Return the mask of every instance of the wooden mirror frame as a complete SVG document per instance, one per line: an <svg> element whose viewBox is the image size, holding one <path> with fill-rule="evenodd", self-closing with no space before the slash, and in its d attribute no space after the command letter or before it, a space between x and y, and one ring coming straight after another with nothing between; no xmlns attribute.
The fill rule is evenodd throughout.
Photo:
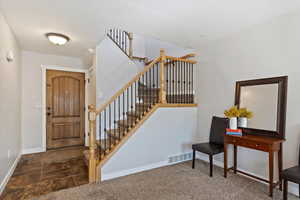
<svg viewBox="0 0 300 200"><path fill-rule="evenodd" d="M246 134L257 135L274 137L277 138L285 139L286 114L287 98L287 94L288 76L280 76L282 77L277 77L260 79L241 81L237 81L236 83L235 98L235 104L239 109L240 103L241 87L246 86L264 85L267 84L278 84L278 92L277 113L276 129L275 131L271 130L267 130L251 128L239 128Z"/></svg>

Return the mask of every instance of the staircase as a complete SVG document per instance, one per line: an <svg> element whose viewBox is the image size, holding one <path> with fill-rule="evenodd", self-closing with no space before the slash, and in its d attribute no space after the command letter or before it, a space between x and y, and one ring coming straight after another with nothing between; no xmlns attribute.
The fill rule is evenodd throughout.
<svg viewBox="0 0 300 200"><path fill-rule="evenodd" d="M99 170L113 155L134 133L151 115L158 107L182 107L197 106L194 102L194 87L193 89L194 76L193 72L196 61L186 59L192 56L188 55L179 58L166 56L164 50L161 50L159 57L155 59L145 67L143 71L139 73L103 105L98 110L92 105L89 106L89 149L84 152L85 161L89 168L89 181L92 182L98 181L100 177ZM112 35L108 35L120 48L125 53L129 53L127 40L125 39L128 34L120 31L117 33L110 31Z"/></svg>

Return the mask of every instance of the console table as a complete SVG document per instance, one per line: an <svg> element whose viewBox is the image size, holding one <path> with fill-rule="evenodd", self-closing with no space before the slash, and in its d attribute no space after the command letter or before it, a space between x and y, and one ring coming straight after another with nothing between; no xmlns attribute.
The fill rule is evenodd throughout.
<svg viewBox="0 0 300 200"><path fill-rule="evenodd" d="M274 153L277 152L278 154L278 164L279 174L281 173L282 169L282 143L286 140L272 137L253 135L235 136L229 135L225 135L224 138L224 176L226 179L228 170L233 170L235 174L238 173L263 181L269 184L269 196L272 197L273 195L273 188L279 185L281 191L282 189L282 180L279 175L279 180L277 183L274 183ZM237 147L239 146L244 147L261 151L269 153L269 180L263 179L259 177L255 176L239 170L237 170ZM233 168L228 168L227 163L228 156L227 148L228 144L232 144L234 147L234 164Z"/></svg>

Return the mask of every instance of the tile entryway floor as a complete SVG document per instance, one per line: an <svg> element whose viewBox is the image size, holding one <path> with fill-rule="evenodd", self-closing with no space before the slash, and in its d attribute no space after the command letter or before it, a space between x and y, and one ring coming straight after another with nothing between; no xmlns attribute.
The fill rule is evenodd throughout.
<svg viewBox="0 0 300 200"><path fill-rule="evenodd" d="M48 151L44 153L31 154L22 156L13 174L0 198L0 200L18 200L27 199L63 189L74 187L88 183L88 170L83 159L83 153L84 147L71 147L62 149Z"/></svg>

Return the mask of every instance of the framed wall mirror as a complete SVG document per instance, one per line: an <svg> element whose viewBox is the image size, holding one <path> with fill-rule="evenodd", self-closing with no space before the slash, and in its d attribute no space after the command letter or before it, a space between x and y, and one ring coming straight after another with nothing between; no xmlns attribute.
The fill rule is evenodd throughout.
<svg viewBox="0 0 300 200"><path fill-rule="evenodd" d="M288 76L283 76L281 77L277 77L260 79L241 81L236 82L235 103L239 108L246 108L253 112L253 117L248 120L247 128L241 128L245 134L261 135L285 139L286 112L287 92Z"/></svg>

